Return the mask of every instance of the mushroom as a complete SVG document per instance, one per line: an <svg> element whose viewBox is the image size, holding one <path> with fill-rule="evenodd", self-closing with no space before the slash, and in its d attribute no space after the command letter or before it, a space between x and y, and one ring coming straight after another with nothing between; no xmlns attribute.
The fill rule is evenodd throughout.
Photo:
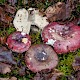
<svg viewBox="0 0 80 80"><path fill-rule="evenodd" d="M34 9L36 8L30 8L27 10L24 8L21 9L20 8L17 12L13 22L14 26L15 27L17 31L19 31L29 34L31 26L31 25L35 25L41 30L47 25L50 23L47 21L47 17L43 17L43 16L40 11L39 13L39 10Z"/></svg>
<svg viewBox="0 0 80 80"><path fill-rule="evenodd" d="M27 66L31 71L36 72L37 72L48 69L51 70L51 69L56 67L58 63L58 56L57 55L51 47L52 46L49 46L45 44L39 44L31 46L27 52L26 51L25 57L25 61Z"/></svg>
<svg viewBox="0 0 80 80"><path fill-rule="evenodd" d="M31 40L29 35L22 32L16 31L18 32L15 32L9 35L8 39L7 40L7 44L9 48L13 51L18 53L22 53L26 51L27 51L31 44Z"/></svg>
<svg viewBox="0 0 80 80"><path fill-rule="evenodd" d="M60 24L56 22L53 22L51 23L44 28L42 32L42 38L44 42L45 43L50 45L53 46L55 51L59 54L70 52L77 50L79 47L80 49L80 27L75 25L71 23L67 24Z"/></svg>
<svg viewBox="0 0 80 80"><path fill-rule="evenodd" d="M37 9L33 8L29 8L28 10L29 14L29 19L32 23L32 25L35 25L41 30L47 25L50 23L47 21L47 17L42 15L45 15L43 14Z"/></svg>
<svg viewBox="0 0 80 80"><path fill-rule="evenodd" d="M17 11L17 12L13 21L14 27L15 27L17 31L21 31L25 33L29 34L30 30L31 23L28 19L28 15L29 17L28 11L24 8L20 9Z"/></svg>

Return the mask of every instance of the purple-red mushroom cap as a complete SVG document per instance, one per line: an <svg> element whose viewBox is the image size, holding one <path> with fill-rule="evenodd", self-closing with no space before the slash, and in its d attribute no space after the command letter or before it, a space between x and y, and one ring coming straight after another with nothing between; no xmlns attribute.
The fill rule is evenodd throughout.
<svg viewBox="0 0 80 80"><path fill-rule="evenodd" d="M44 44L39 44L31 46L27 52L26 51L25 57L25 61L27 66L31 71L36 72L37 72L48 69L49 70L50 70L56 67L58 63L58 58L57 54L56 54L51 46Z"/></svg>
<svg viewBox="0 0 80 80"><path fill-rule="evenodd" d="M8 45L9 49L11 49L13 52L22 53L28 50L31 45L31 39L29 35L28 34L17 31L18 32L15 32L9 35L9 37L7 39L7 43L6 44Z"/></svg>
<svg viewBox="0 0 80 80"><path fill-rule="evenodd" d="M79 47L80 49L80 27L73 24L74 23L64 24L60 24L56 22L53 22L51 23L44 28L41 35L42 35L42 39L44 42L45 43L50 45L54 47L55 52L58 52L56 53L61 54L74 51L78 49Z"/></svg>

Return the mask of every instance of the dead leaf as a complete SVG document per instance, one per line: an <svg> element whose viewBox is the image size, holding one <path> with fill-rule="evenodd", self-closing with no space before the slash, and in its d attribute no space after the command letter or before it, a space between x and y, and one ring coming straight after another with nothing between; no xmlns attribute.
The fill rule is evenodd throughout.
<svg viewBox="0 0 80 80"><path fill-rule="evenodd" d="M0 5L0 23L1 21L0 26L4 26L2 27L6 26L4 27L10 26L11 21L12 22L14 15L15 11L16 13L16 8L11 6L8 4L4 4Z"/></svg>
<svg viewBox="0 0 80 80"><path fill-rule="evenodd" d="M24 66L22 66L19 70L19 74L20 76L24 76L26 74L25 71L26 67Z"/></svg>
<svg viewBox="0 0 80 80"><path fill-rule="evenodd" d="M7 50L6 51L2 51L0 54L0 62L7 63L11 65L11 64L15 65L16 63L13 58L12 52Z"/></svg>
<svg viewBox="0 0 80 80"><path fill-rule="evenodd" d="M45 12L46 16L50 19L48 20L52 22L55 21L60 20L64 20L69 17L70 17L71 13L71 11L70 9L67 13L68 7L67 9L68 5L66 7L66 4L62 2L59 2L54 5L47 8Z"/></svg>
<svg viewBox="0 0 80 80"><path fill-rule="evenodd" d="M80 70L80 57L76 56L78 57L75 57L75 58L72 65L74 70L76 71Z"/></svg>
<svg viewBox="0 0 80 80"><path fill-rule="evenodd" d="M75 73L76 80L80 80L80 70L76 72Z"/></svg>
<svg viewBox="0 0 80 80"><path fill-rule="evenodd" d="M16 77L13 77L9 78L0 78L0 80L17 80L17 78Z"/></svg>
<svg viewBox="0 0 80 80"><path fill-rule="evenodd" d="M54 5L48 7L45 11L45 13L49 20L51 22L59 20L62 20L63 21L69 18L70 18L72 11L74 11L76 9L76 5L77 5L79 1L77 0L78 1L72 0L67 0L66 3L60 2L58 2Z"/></svg>
<svg viewBox="0 0 80 80"><path fill-rule="evenodd" d="M7 0L7 2L8 2L12 5L14 6L18 1L19 0Z"/></svg>
<svg viewBox="0 0 80 80"><path fill-rule="evenodd" d="M3 63L0 62L0 73L4 74L12 72L11 71L11 66L7 64Z"/></svg>
<svg viewBox="0 0 80 80"><path fill-rule="evenodd" d="M5 37L0 37L0 43L2 44L6 44L6 37L4 36Z"/></svg>
<svg viewBox="0 0 80 80"><path fill-rule="evenodd" d="M7 48L3 46L0 46L0 53L4 51L5 50L7 50Z"/></svg>
<svg viewBox="0 0 80 80"><path fill-rule="evenodd" d="M53 70L52 70L48 72L48 69L46 74L46 70L44 71L42 71L38 73L33 77L35 78L31 80L57 80L59 76L63 75L59 70L55 69Z"/></svg>
<svg viewBox="0 0 80 80"><path fill-rule="evenodd" d="M0 5L0 7L2 7L4 11L10 13L10 14L14 14L16 12L16 8L11 6L7 4L4 4ZM13 1L15 0L10 0Z"/></svg>

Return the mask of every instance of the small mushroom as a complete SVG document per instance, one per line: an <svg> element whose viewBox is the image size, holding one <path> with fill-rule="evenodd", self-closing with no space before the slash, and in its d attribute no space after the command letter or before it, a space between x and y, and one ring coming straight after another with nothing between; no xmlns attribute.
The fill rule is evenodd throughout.
<svg viewBox="0 0 80 80"><path fill-rule="evenodd" d="M9 48L13 51L18 53L22 53L26 51L27 51L31 44L31 40L28 34L26 34L18 31L13 33L8 37L7 42L7 44Z"/></svg>
<svg viewBox="0 0 80 80"><path fill-rule="evenodd" d="M58 56L57 55L51 47L52 46L49 46L45 44L36 44L38 45L34 45L30 47L25 56L25 61L27 66L31 71L36 72L37 72L48 69L51 70L51 69L56 67L58 63Z"/></svg>
<svg viewBox="0 0 80 80"><path fill-rule="evenodd" d="M44 28L42 32L42 38L44 42L45 43L53 46L55 51L59 54L70 52L77 50L79 47L80 49L80 27L71 23L67 24L60 24L56 22L53 22L51 23Z"/></svg>

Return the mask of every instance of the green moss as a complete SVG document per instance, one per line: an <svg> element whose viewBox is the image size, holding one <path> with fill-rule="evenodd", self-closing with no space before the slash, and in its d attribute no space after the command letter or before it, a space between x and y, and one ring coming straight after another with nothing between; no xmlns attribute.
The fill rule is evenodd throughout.
<svg viewBox="0 0 80 80"><path fill-rule="evenodd" d="M9 35L15 31L17 30L13 27L8 27L6 30L8 35Z"/></svg>
<svg viewBox="0 0 80 80"><path fill-rule="evenodd" d="M6 0L0 0L1 5L3 2L4 4Z"/></svg>
<svg viewBox="0 0 80 80"><path fill-rule="evenodd" d="M71 75L72 71L73 73L74 71L72 67L72 63L76 55L79 56L80 56L80 49L79 49L75 52L67 54L59 55L59 63L57 68L63 73L65 74L63 75ZM30 80L30 78L31 78L35 75L31 72L29 72L29 74L24 75L26 76L19 76L18 73L18 69L17 64L15 68L10 74L6 74L4 75L0 74L0 77L8 77L15 76L19 79L17 80ZM42 41L40 32L36 32L38 33L30 34L32 42L32 44L39 44L44 43ZM33 6L34 7L38 7L40 9L45 8L46 9L49 5L53 4L47 1L49 0L45 0L45 1L46 2L35 5L35 2L31 2L31 5L30 3L28 7ZM8 35L14 32L15 30L15 28L13 27L9 27L6 29L7 28L0 29L0 36L6 36L6 32ZM22 5L22 0L18 0L17 10L19 6L22 7L23 3ZM19 55L15 57L15 59L18 63L19 59L23 58L21 57L19 57ZM80 6L78 3L77 7L77 11L79 14L80 10ZM0 0L0 4L4 3L6 0ZM55 2L61 1L65 2L67 0L56 0ZM22 65L26 65L25 64L24 60L23 62L21 62ZM66 80L65 76L64 78L63 76L61 80Z"/></svg>
<svg viewBox="0 0 80 80"><path fill-rule="evenodd" d="M32 42L31 40L32 44L38 44L42 43L41 35L40 32L36 32L38 33L31 34L31 38Z"/></svg>
<svg viewBox="0 0 80 80"><path fill-rule="evenodd" d="M64 75L72 75L70 74L74 72L74 71L72 67L73 59L74 61L75 56L80 56L80 49L76 50L78 51L68 53L68 54L59 55L59 60L58 69L62 72L63 72Z"/></svg>
<svg viewBox="0 0 80 80"><path fill-rule="evenodd" d="M73 72L72 65L72 64L74 57L73 53L68 53L70 54L59 55L59 60L58 69L62 72L63 72L64 75L69 75Z"/></svg>
<svg viewBox="0 0 80 80"><path fill-rule="evenodd" d="M5 36L9 35L15 31L17 30L13 27L9 27L5 28L3 26L3 29L0 29L0 36Z"/></svg>

